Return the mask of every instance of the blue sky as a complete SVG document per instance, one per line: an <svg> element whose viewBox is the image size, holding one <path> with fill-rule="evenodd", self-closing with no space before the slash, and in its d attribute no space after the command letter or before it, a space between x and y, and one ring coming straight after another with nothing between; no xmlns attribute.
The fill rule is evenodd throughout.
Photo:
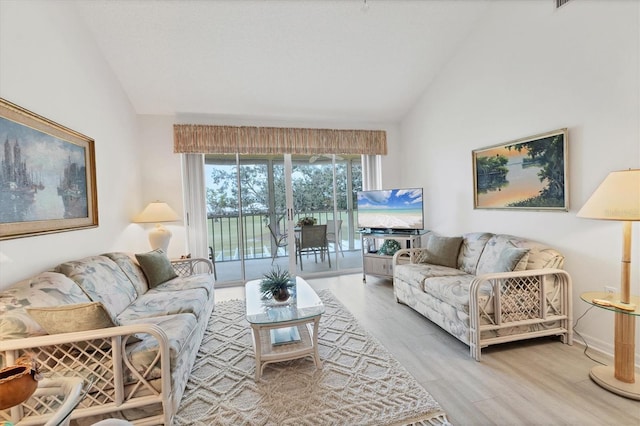
<svg viewBox="0 0 640 426"><path fill-rule="evenodd" d="M411 189L399 189L370 191L366 191L358 193L358 208L396 208L411 209L420 208L422 201L422 188L413 188Z"/></svg>

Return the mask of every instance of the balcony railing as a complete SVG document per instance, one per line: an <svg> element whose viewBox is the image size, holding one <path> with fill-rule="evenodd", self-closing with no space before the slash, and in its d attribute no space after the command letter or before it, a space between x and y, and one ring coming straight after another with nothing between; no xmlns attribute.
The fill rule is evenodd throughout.
<svg viewBox="0 0 640 426"><path fill-rule="evenodd" d="M275 249L268 227L269 215L265 213L244 214L241 219L236 215L208 215L208 241L211 248L216 262L237 261L241 258L239 241L240 237L239 224L242 219L244 247L243 259L271 258L271 250ZM312 216L317 219L317 224L324 224L333 219L333 211L317 211L310 213L300 213L293 216L296 223L300 218ZM351 238L352 232L348 232L349 214L357 218L357 212L343 210L338 212L338 219L343 219L342 230L342 238ZM283 232L286 225L281 221L280 225ZM344 247L351 247L354 245L350 242ZM355 219L350 223L356 223Z"/></svg>

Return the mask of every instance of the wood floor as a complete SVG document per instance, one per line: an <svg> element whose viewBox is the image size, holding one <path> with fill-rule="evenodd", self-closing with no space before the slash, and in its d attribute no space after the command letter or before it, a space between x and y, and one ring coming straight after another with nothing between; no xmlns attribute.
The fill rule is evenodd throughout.
<svg viewBox="0 0 640 426"><path fill-rule="evenodd" d="M640 402L618 396L603 389L589 379L589 369L597 364L583 354L584 347L576 344L569 346L550 338L499 345L483 349L481 363L469 358L469 348L408 307L395 302L391 281L369 277L364 285L361 274L334 277L314 279L308 281L316 290L328 288L348 309L365 329L382 343L440 404L453 425L640 425ZM243 287L216 289L216 301L245 298ZM601 359L609 364L613 361Z"/></svg>

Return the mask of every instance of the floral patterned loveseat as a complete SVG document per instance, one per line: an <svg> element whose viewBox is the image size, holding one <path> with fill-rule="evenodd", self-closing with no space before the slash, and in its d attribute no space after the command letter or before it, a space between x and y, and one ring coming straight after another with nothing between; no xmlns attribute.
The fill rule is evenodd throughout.
<svg viewBox="0 0 640 426"><path fill-rule="evenodd" d="M486 233L470 233L457 237L445 237L430 231L425 237L427 247L398 250L393 257L393 283L396 300L409 306L469 346L471 356L479 362L483 346L544 336L560 335L564 343L572 345L572 305L570 276L562 268L565 259L557 250L529 240L509 235Z"/></svg>
<svg viewBox="0 0 640 426"><path fill-rule="evenodd" d="M171 262L161 250L134 256L118 252L89 257L64 263L0 291L0 366L13 365L18 357L29 353L38 359L41 373L46 377L67 376L83 377L88 392L71 416L80 424L90 424L101 418L121 418L142 421L146 424L170 424L181 399L199 347L214 306L214 279L211 262L207 259L187 259ZM32 398L22 405L0 411L0 421L43 423L59 403Z"/></svg>

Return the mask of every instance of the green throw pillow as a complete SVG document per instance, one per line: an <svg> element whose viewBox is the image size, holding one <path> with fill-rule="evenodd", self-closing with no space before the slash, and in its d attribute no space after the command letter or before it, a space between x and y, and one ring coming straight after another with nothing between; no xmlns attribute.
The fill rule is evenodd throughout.
<svg viewBox="0 0 640 426"><path fill-rule="evenodd" d="M178 276L172 266L170 261L162 249L157 249L150 252L142 254L134 254L147 279L149 287L153 287L177 277Z"/></svg>
<svg viewBox="0 0 640 426"><path fill-rule="evenodd" d="M453 268L457 268L458 255L463 238L461 237L445 237L433 234L431 234L427 241L426 250L423 250L417 261L419 263L428 263Z"/></svg>
<svg viewBox="0 0 640 426"><path fill-rule="evenodd" d="M71 304L52 307L38 307L26 308L29 315L49 334L56 334L99 329L113 327L117 325L114 321L101 302L91 302L89 303Z"/></svg>

